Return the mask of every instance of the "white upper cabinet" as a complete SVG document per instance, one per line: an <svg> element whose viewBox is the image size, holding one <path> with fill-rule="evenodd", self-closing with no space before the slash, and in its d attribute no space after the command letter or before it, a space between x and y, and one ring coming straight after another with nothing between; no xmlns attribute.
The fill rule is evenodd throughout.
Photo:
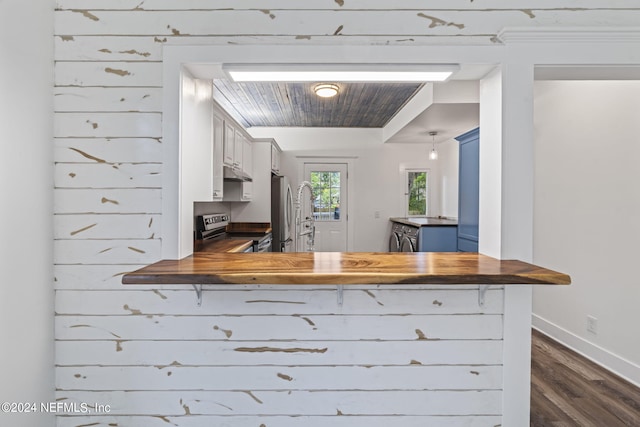
<svg viewBox="0 0 640 427"><path fill-rule="evenodd" d="M242 164L244 169L243 169L246 174L253 177L253 157L252 148L253 144L248 139L243 137L243 160ZM242 183L242 201L251 201L253 194L253 182L248 181Z"/></svg>
<svg viewBox="0 0 640 427"><path fill-rule="evenodd" d="M223 160L224 165L231 167L234 167L235 157L235 129L229 122L225 121L224 125L224 129Z"/></svg>
<svg viewBox="0 0 640 427"><path fill-rule="evenodd" d="M280 150L275 141L273 141L271 147L271 171L275 174L279 175L280 173Z"/></svg>
<svg viewBox="0 0 640 427"><path fill-rule="evenodd" d="M247 139L239 130L235 130L234 149L234 160L233 165L234 169L236 169L247 172L243 167L243 160L244 144Z"/></svg>
<svg viewBox="0 0 640 427"><path fill-rule="evenodd" d="M221 201L224 194L223 167L225 123L223 118L219 113L214 111L212 118L213 147L212 168L212 176L213 184L212 193L213 201Z"/></svg>
<svg viewBox="0 0 640 427"><path fill-rule="evenodd" d="M216 104L212 116L212 153L213 157L212 168L213 173L209 175L213 182L213 201L250 201L253 196L253 183L249 181L224 181L224 167L230 167L239 175L253 176L253 145L252 140L240 125L235 122L229 115Z"/></svg>
<svg viewBox="0 0 640 427"><path fill-rule="evenodd" d="M250 170L244 167L243 162L245 148L245 144L248 140L241 130L239 130L235 124L228 119L224 119L224 124L223 164L227 166L231 167L235 170L239 170L245 172L250 175Z"/></svg>

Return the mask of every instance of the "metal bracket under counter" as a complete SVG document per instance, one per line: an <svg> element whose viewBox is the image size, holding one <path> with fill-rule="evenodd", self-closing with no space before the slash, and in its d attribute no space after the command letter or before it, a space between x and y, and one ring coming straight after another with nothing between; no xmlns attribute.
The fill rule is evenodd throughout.
<svg viewBox="0 0 640 427"><path fill-rule="evenodd" d="M197 306L200 307L202 306L202 285L198 285L194 284L192 285L196 293L197 301Z"/></svg>
<svg viewBox="0 0 640 427"><path fill-rule="evenodd" d="M203 292L203 285L199 284L193 284L192 286L196 292L197 304L198 308L202 306ZM344 285L337 285L337 303L339 306L343 306L344 294Z"/></svg>
<svg viewBox="0 0 640 427"><path fill-rule="evenodd" d="M490 286L491 285L479 285L478 290L478 303L479 307L484 308L485 304L485 299L486 293ZM342 306L344 301L344 285L337 285L337 302L339 306Z"/></svg>
<svg viewBox="0 0 640 427"><path fill-rule="evenodd" d="M487 290L489 289L490 285L479 285L478 290L478 303L479 307L483 308L485 305L485 295Z"/></svg>
<svg viewBox="0 0 640 427"><path fill-rule="evenodd" d="M485 305L485 299L486 291L489 289L490 285L479 285L478 290L478 304L482 309ZM202 306L203 288L201 284L192 284L193 287L196 293L197 302L197 306L200 307ZM337 293L337 302L338 306L342 307L344 300L344 285L338 285L336 289Z"/></svg>

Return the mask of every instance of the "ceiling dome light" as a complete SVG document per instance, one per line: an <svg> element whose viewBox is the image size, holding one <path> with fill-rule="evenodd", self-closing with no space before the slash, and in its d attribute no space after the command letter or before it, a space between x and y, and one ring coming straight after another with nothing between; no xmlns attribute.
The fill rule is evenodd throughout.
<svg viewBox="0 0 640 427"><path fill-rule="evenodd" d="M339 90L338 86L334 84L319 84L314 87L314 91L317 96L325 98L329 98L334 96L338 94Z"/></svg>

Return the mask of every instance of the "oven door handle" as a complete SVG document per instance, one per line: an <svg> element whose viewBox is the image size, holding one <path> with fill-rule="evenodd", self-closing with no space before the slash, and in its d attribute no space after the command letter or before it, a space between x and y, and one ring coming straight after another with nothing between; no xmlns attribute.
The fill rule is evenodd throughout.
<svg viewBox="0 0 640 427"><path fill-rule="evenodd" d="M262 249L266 249L272 246L272 238L267 238L259 243L257 247L259 253L260 252L264 250Z"/></svg>

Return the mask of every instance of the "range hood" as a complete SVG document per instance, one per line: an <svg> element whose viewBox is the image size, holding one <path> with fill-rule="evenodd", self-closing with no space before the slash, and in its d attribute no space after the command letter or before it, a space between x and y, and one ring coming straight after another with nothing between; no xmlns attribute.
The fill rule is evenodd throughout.
<svg viewBox="0 0 640 427"><path fill-rule="evenodd" d="M223 166L223 175L224 181L237 182L244 182L248 181L251 182L252 178L247 174L241 170L237 170L227 166Z"/></svg>

